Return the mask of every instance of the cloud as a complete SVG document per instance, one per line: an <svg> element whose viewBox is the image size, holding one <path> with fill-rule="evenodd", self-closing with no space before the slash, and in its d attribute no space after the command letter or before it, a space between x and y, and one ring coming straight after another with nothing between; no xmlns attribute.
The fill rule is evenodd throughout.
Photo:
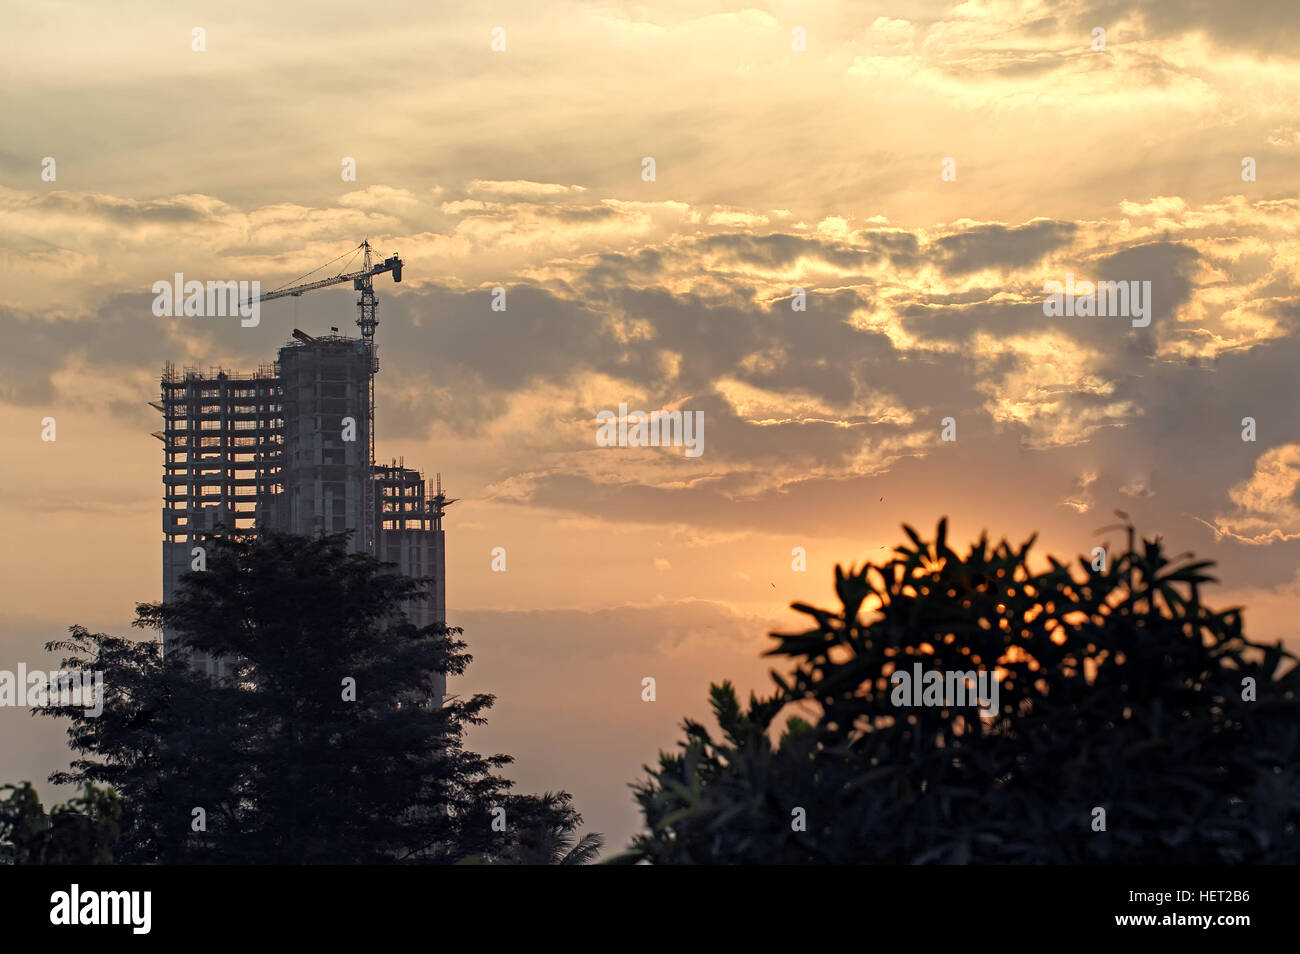
<svg viewBox="0 0 1300 954"><path fill-rule="evenodd" d="M1212 524L1217 534L1248 544L1267 545L1300 538L1300 444L1292 443L1273 448L1260 455L1250 478L1233 486L1228 494L1235 506L1232 511L1216 516Z"/></svg>
<svg viewBox="0 0 1300 954"><path fill-rule="evenodd" d="M407 211L418 207L422 200L407 189L395 188L383 185L374 185L364 189L346 193L338 199L340 205L350 208L358 208L390 214L399 211Z"/></svg>
<svg viewBox="0 0 1300 954"><path fill-rule="evenodd" d="M572 193L558 205L500 204L450 196L443 210L468 214L446 234L384 238L384 247L402 247L409 280L384 292L381 353L398 355L378 381L388 434L424 439L436 433L513 448L494 491L525 501L563 475L624 486L641 481L736 496L808 481L880 474L902 458L931 453L934 421L957 408L982 414L982 426L1011 430L1027 448L1081 447L1107 428L1133 428L1147 415L1153 362L1208 357L1275 339L1298 291L1283 279L1300 207L1227 202L1206 209L1169 196L1124 206L1131 227L1118 235L1107 221L999 223L957 221L932 232L865 226L842 217L765 234L756 225L710 226L704 214L680 203L591 201ZM160 326L139 302L103 311L98 323L41 322L9 361L0 388L13 401L51 400L53 375L75 353L127 364L225 349L230 359L265 360L269 337L282 339L285 328L247 336L217 324L175 322ZM707 456L596 454L590 424L596 412L626 399L647 407L685 406L707 413ZM1047 319L1041 314L1042 280L1070 269L1096 277L1152 281L1157 314L1148 333L1109 319ZM473 262L481 250L507 240L534 263L524 281L506 281L507 311L489 309L489 288L439 283L437 261ZM587 229L603 220L646 239L636 252L581 252L606 240ZM1274 266L1255 249L1231 251L1247 239L1220 231L1224 213L1273 239ZM146 321L166 329L151 359L115 330ZM340 203L379 208L391 191L375 187L344 194ZM199 202L225 216L279 222L280 209L240 210ZM550 247L514 243L518 237L544 228ZM797 281L807 290L807 310L794 311L790 292ZM416 200L410 192L392 190L398 205ZM1248 283L1240 288L1229 279L1239 270ZM1145 241L1156 226L1167 241Z"/></svg>
<svg viewBox="0 0 1300 954"><path fill-rule="evenodd" d="M533 199L563 197L573 196L587 191L584 187L577 185L566 185L519 180L497 181L475 179L468 184L467 191L470 195L487 195L518 199Z"/></svg>
<svg viewBox="0 0 1300 954"><path fill-rule="evenodd" d="M1002 223L961 219L923 230L839 216L767 232L758 215L710 224L708 210L670 200L614 200L544 189L547 201L496 202L448 192L430 198L449 216L441 231L377 236L381 249L400 249L407 263L404 283L381 289L379 431L394 441L432 441L457 448L459 458L493 463L481 486L490 499L578 514L597 498L618 518L722 530L739 526L729 506L828 482L881 478L908 461L933 457L939 419L954 416L964 442L1001 442L1038 453L1092 447L1099 455L1072 472L1134 473L1134 464L1099 452L1112 444L1146 447L1156 426L1190 446L1208 381L1228 393L1258 391L1282 372L1300 303L1291 263L1299 259L1300 203L1230 197L1202 206L1168 194L1123 205L1123 218ZM0 361L0 396L25 407L65 399L56 381L91 357L107 374L135 374L143 402L162 361L251 368L273 354L293 322L310 329L349 323L350 294L323 292L264 314L263 328L152 318L146 295L120 296L89 315L10 313L8 319L30 329ZM602 450L594 442L594 415L623 401L646 408L678 407L706 414L706 453L697 460L665 448ZM1149 330L1111 319L1044 317L1042 283L1068 271L1083 278L1151 281L1155 310ZM206 273L301 274L338 255L338 245L318 241L292 253L226 246L177 230L172 254ZM335 205L304 211L320 223L418 201L412 192L372 187L345 193ZM226 222L293 228L304 210L279 206L248 209L175 197L156 204L206 209ZM145 243L127 238L122 263L142 289L155 278ZM1103 489L1100 482L1062 499L1044 492L1039 505L1086 513ZM127 394L107 388L101 406L142 426ZM1171 490L1169 505L1203 513L1216 504ZM1131 481L1104 489L1118 498L1150 499ZM1176 471L1178 462L1152 457L1137 472ZM489 308L492 286L507 289L507 311ZM466 281L489 260L499 263L482 282ZM793 288L805 288L806 310L794 310ZM1277 372L1250 368L1274 352ZM1232 459L1214 461L1227 487ZM32 204L10 192L9 213Z"/></svg>
<svg viewBox="0 0 1300 954"><path fill-rule="evenodd" d="M1155 491L1151 489L1149 477L1137 476L1118 488L1118 492L1126 496L1136 499L1141 499L1155 496Z"/></svg>
<svg viewBox="0 0 1300 954"><path fill-rule="evenodd" d="M934 240L939 268L951 274L958 275L989 268L1023 268L1041 260L1051 252L1068 245L1078 227L1073 223L1042 220L1011 228L998 224L977 224Z"/></svg>
<svg viewBox="0 0 1300 954"><path fill-rule="evenodd" d="M1089 512L1095 503L1089 489L1097 480L1098 474L1090 471L1080 475L1074 493L1062 501L1062 505L1069 507L1078 513L1083 514Z"/></svg>

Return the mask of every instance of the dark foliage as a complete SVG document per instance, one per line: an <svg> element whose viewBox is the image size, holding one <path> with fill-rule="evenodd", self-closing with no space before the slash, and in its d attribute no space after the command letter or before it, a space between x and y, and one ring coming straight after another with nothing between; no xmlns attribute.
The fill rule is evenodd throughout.
<svg viewBox="0 0 1300 954"><path fill-rule="evenodd" d="M1053 559L1039 572L1028 567L1028 548L978 541L964 558L948 548L944 521L931 544L905 526L911 542L883 564L836 574L838 612L796 604L816 625L804 633L781 635L770 654L790 660L795 669L787 678L773 672L776 691L741 708L729 683L711 688L721 738L689 719L678 754L661 753L658 767L635 790L647 827L624 860L717 863L1294 863L1300 860L1300 715L1295 658L1278 646L1254 644L1243 635L1240 609L1214 611L1201 604L1208 562L1167 557L1160 540L1133 541L1102 570L1081 559L1075 571ZM998 714L984 718L976 708L895 706L889 676L918 662L927 670L1001 670ZM775 741L778 715L799 712ZM1106 831L1094 830L1095 808L1105 809ZM806 816L806 831L795 830L800 808Z"/></svg>
<svg viewBox="0 0 1300 954"><path fill-rule="evenodd" d="M28 781L18 785L0 785L0 792L7 792L8 796L0 800L0 864L53 864L86 865L112 864L113 850L119 839L120 804L112 791L90 785L85 786L81 795L53 808L47 814L35 790Z"/></svg>
<svg viewBox="0 0 1300 954"><path fill-rule="evenodd" d="M94 719L73 708L43 710L70 719L69 744L81 756L52 782L96 782L115 789L123 801L123 835L118 860L127 863L441 863L506 859L516 851L521 829L512 812L564 826L573 819L538 807L536 797L512 795L497 770L512 761L507 755L479 756L461 745L465 727L483 723L493 697L449 698L439 706L432 690L435 674L459 675L470 662L458 629L413 626L399 611L421 586L365 555L348 553L344 536L309 538L269 534L257 540L232 536L210 541L206 571L188 573L172 602L137 606L137 626L169 633L165 656L158 641L125 640L74 627L70 637L47 648L68 653L64 667L104 672L104 714ZM190 662L207 657L231 660L229 677L216 680ZM496 807L507 808L506 831L493 830ZM347 679L355 680L355 700L344 698Z"/></svg>

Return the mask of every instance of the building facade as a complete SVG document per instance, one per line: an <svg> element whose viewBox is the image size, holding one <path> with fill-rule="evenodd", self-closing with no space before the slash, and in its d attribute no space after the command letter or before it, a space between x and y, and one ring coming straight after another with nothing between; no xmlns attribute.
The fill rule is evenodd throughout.
<svg viewBox="0 0 1300 954"><path fill-rule="evenodd" d="M372 459L372 347L361 339L335 335L315 338L295 331L295 341L280 349L277 362L249 374L164 367L159 401L150 403L163 415L163 429L153 435L164 443L163 498L163 600L171 600L184 573L192 569L205 540L223 533L273 530L311 536L350 531L349 548L397 565L402 574L429 582L421 596L404 609L415 626L445 623L445 539L440 519L448 501L440 487L430 495L423 474L398 462L377 467ZM220 678L227 672L225 660L197 657L195 663ZM435 691L441 700L446 684L440 681Z"/></svg>

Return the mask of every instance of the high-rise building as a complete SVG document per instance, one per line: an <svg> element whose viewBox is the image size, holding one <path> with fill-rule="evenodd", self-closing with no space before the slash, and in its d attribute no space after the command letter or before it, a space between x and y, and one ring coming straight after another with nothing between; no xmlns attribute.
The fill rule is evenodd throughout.
<svg viewBox="0 0 1300 954"><path fill-rule="evenodd" d="M359 339L331 336L297 341L280 349L278 364L284 426L280 476L285 508L283 530L309 536L353 530L350 544L355 551L368 550L374 514L367 515L367 502L374 499L367 486L371 482L369 382L371 358L367 344Z"/></svg>
<svg viewBox="0 0 1300 954"><path fill-rule="evenodd" d="M366 340L338 335L314 337L295 331L295 341L280 349L277 362L249 374L164 367L160 401L152 404L163 414L164 430L154 433L164 444L163 599L171 599L183 574L191 569L204 540L224 532L274 530L312 536L351 531L350 547L394 564L405 575L430 582L405 612L417 626L445 623L445 539L440 520L450 500L443 495L439 478L436 493L429 495L424 475L401 462L377 467L371 457L373 346ZM218 677L225 674L225 660L198 658L194 661ZM435 687L441 699L445 684Z"/></svg>

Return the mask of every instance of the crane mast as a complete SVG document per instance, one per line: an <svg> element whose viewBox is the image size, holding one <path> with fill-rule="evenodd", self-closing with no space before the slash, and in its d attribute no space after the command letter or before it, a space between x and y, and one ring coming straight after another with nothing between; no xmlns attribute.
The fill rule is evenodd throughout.
<svg viewBox="0 0 1300 954"><path fill-rule="evenodd" d="M377 520L373 471L375 460L374 412L375 402L375 376L379 368L375 339L375 330L379 322L377 316L378 301L373 288L373 277L391 271L395 283L401 283L403 263L397 254L376 263L368 240L364 240L357 248L363 253L361 270L300 284L264 293L249 301L264 302L287 296L298 296L310 291L352 281L355 290L359 292L357 322L368 360L368 453L366 478L364 482L364 518L360 529L364 551L376 554L377 544L375 537Z"/></svg>

